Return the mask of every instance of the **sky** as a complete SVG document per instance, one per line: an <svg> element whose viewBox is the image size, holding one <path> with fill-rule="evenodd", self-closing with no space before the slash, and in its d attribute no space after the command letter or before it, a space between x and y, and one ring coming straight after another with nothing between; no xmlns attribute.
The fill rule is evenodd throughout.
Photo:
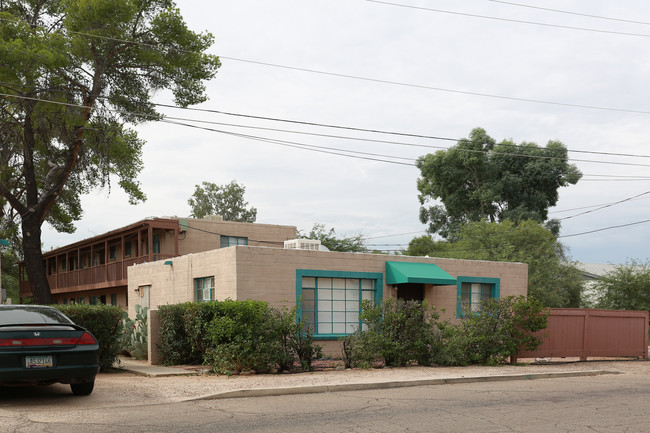
<svg viewBox="0 0 650 433"><path fill-rule="evenodd" d="M418 138L324 127L189 110L163 109L166 116L220 123L199 125L223 131L257 137L261 140L166 123L139 124L135 129L146 142L143 152L144 168L139 178L148 201L132 206L116 184L83 197L84 214L74 234L59 234L45 224L42 239L46 249L62 246L153 216L188 216L191 210L187 202L197 185L206 180L220 185L235 180L246 187L245 199L258 210L258 223L294 225L306 233L318 222L344 236L364 235L371 249L400 250L427 228L419 221L416 158L450 146L479 126L497 141L533 142L543 146L550 140L560 140L569 150L571 161L585 174L578 184L561 189L558 204L550 210L550 217L562 219L561 239L572 261L621 264L631 259L647 261L650 227L650 194L650 155L648 136L650 89L646 82L650 69L650 8L644 0L604 1L514 0L520 3L485 0L396 0L392 3L361 0L267 0L216 1L178 0L177 5L191 30L211 32L215 40L208 52L221 57L222 67L206 87L209 100L195 108L244 115L451 139ZM170 95L163 91L153 96L156 103L171 103ZM274 131L269 128L305 132L313 135Z"/></svg>

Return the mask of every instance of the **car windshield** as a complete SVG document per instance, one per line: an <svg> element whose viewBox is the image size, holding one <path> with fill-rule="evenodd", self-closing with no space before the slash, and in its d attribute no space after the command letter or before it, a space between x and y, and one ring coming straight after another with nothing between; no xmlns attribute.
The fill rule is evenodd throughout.
<svg viewBox="0 0 650 433"><path fill-rule="evenodd" d="M25 324L38 324L42 323L51 324L70 324L73 322L59 311L51 307L35 306L5 306L0 307L0 325Z"/></svg>

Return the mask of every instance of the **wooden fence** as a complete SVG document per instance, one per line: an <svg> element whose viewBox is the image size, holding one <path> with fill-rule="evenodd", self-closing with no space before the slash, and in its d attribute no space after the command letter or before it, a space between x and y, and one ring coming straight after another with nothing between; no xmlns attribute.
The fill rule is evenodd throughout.
<svg viewBox="0 0 650 433"><path fill-rule="evenodd" d="M649 315L648 311L626 311L558 308L552 309L549 316L547 329L540 332L544 337L543 343L537 350L520 352L511 362L516 362L517 358L578 357L582 360L592 357L631 357L648 358L648 323Z"/></svg>

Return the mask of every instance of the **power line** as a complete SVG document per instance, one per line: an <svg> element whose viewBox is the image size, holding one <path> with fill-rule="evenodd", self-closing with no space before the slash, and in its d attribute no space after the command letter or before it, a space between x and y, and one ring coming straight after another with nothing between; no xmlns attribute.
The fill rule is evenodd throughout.
<svg viewBox="0 0 650 433"><path fill-rule="evenodd" d="M527 8L547 11L565 14L573 15L612 21L631 23L633 24L650 25L650 22L639 21L626 19L616 18L583 13L562 10L543 7L536 6L517 3L499 0L487 0L492 2Z"/></svg>
<svg viewBox="0 0 650 433"><path fill-rule="evenodd" d="M586 209L604 206L611 203L608 203L604 204L598 204L592 205L569 209L559 210L555 210L550 213L558 213L571 212L573 211ZM634 199L637 200L639 199Z"/></svg>
<svg viewBox="0 0 650 433"><path fill-rule="evenodd" d="M484 97L497 99L540 104L605 111L644 114L650 114L650 111L644 110L638 110L609 107L548 101L528 98L523 98L454 89L388 80L360 76L292 66L227 56L217 56L221 59L225 59L233 61L311 73L378 83L450 93ZM70 33L120 42L144 46L159 49L165 48L171 51L201 55L207 54L180 49L173 47L160 47L159 45L130 40L109 37L82 32L67 30ZM397 6L417 8L417 9L428 9L371 0L365 0L367 1ZM18 21L4 18L0 18L0 21L14 22ZM638 35L634 34L632 35L650 37L650 35ZM432 8L431 11L439 11Z"/></svg>
<svg viewBox="0 0 650 433"><path fill-rule="evenodd" d="M650 218L646 220L638 221L630 223L606 227L598 229L567 235L558 236L558 238L563 238L579 236L613 229L627 227L631 226L650 222Z"/></svg>
<svg viewBox="0 0 650 433"><path fill-rule="evenodd" d="M464 139L439 136L380 130L302 121L235 113L211 109L204 109L174 106L169 104L152 103L156 106L208 113L247 118L304 125L372 133L457 142ZM166 116L166 119L246 128L324 137L350 140L376 142L381 143L440 149L445 150L449 147L373 139L298 131L283 129L201 120ZM567 152L609 156L650 158L650 155L581 150L567 148ZM86 108L80 104L75 104L11 94L0 93L0 96L31 100L73 107ZM144 117L154 117L147 114L114 109L107 109L110 111ZM532 158L551 158L562 159L556 157L523 155ZM499 145L519 148L522 146L514 144L503 143ZM574 160L578 162L589 162L610 163L601 161L579 160ZM479 150L461 149L468 152L485 152ZM9 84L0 81L0 86ZM605 175L592 175L596 177Z"/></svg>
<svg viewBox="0 0 650 433"><path fill-rule="evenodd" d="M226 125L237 127L259 129L307 135L313 135L334 138L361 141L368 141L389 144L428 148L449 149L445 147L420 144L342 136L327 134L321 134L299 131L282 130L255 126L230 124L220 122L172 117L167 117L164 122L173 124L243 137L291 147L299 146L326 149L331 150L322 152L343 156L351 156L336 152L363 153L357 151L305 144L231 132L188 124L182 122L191 122L211 124ZM16 98L79 108L87 108L82 105L12 94L0 93L0 96L7 98ZM589 160L572 158L572 162L592 163L614 165L629 166L650 167L650 164L623 162ZM533 159L552 159L562 160L566 158L543 155L533 155L502 152L503 155L518 156ZM132 112L121 110L104 108L105 110L117 113L149 118L156 117L148 114ZM648 155L618 154L608 152L578 151L573 152L595 153L613 156L618 156L648 158ZM415 162L415 159L396 156L367 153L370 155L396 159L404 159ZM361 158L375 161L393 163L404 165L416 165L413 163L407 164L373 158ZM489 153L489 151L470 149L456 149L460 151L474 153ZM515 148L522 148L518 145L503 144ZM324 123L319 125L326 126Z"/></svg>
<svg viewBox="0 0 650 433"><path fill-rule="evenodd" d="M245 134L236 133L217 129L170 121L162 120L162 122L215 132L242 138L260 141L290 147L335 155L367 160L415 167L415 163L406 163L365 156L356 156L340 152L344 152L374 156L381 156L390 158L407 159L407 158L362 152L328 147L305 144L283 140L273 139Z"/></svg>
<svg viewBox="0 0 650 433"><path fill-rule="evenodd" d="M337 125L324 123L300 121L296 120L271 117L260 116L209 109L205 109L192 107L182 107L166 104L156 104L154 105L170 108L226 115L231 116L255 119L304 125L356 131L409 137L427 139L457 142L463 139L441 136L410 133L382 130ZM650 158L650 155L620 153L582 150L567 149L568 152L612 156ZM503 145L515 147L521 147L518 145L511 145L503 143Z"/></svg>
<svg viewBox="0 0 650 433"><path fill-rule="evenodd" d="M377 0L365 0L369 2L393 6L439 13L476 18L505 22L509 22L547 27L548 27L582 31L617 35L643 37L650 37L650 34L614 31L573 26L561 25L522 20L497 17L475 14L444 10L390 2Z"/></svg>
<svg viewBox="0 0 650 433"><path fill-rule="evenodd" d="M615 202L600 206L598 208L586 211L573 215L567 217L559 218L559 220L565 220L577 217L583 215L591 213L623 203L629 201L633 200L646 195L650 194L650 191L645 191L645 192L623 199Z"/></svg>

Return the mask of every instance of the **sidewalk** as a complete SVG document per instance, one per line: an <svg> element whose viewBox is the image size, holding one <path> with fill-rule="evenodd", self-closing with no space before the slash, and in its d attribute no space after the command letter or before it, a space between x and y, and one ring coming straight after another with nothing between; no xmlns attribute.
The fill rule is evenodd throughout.
<svg viewBox="0 0 650 433"><path fill-rule="evenodd" d="M522 365L451 367L416 367L369 369L337 369L300 373L276 374L256 374L233 376L223 376L203 374L202 368L197 366L187 367L168 367L148 364L147 362L121 358L121 369L126 372L151 378L152 385L157 384L164 387L177 400L183 401L314 393L420 386L499 381L526 380L633 373L640 374L650 374L650 363L645 360L621 360L605 361L534 363Z"/></svg>

